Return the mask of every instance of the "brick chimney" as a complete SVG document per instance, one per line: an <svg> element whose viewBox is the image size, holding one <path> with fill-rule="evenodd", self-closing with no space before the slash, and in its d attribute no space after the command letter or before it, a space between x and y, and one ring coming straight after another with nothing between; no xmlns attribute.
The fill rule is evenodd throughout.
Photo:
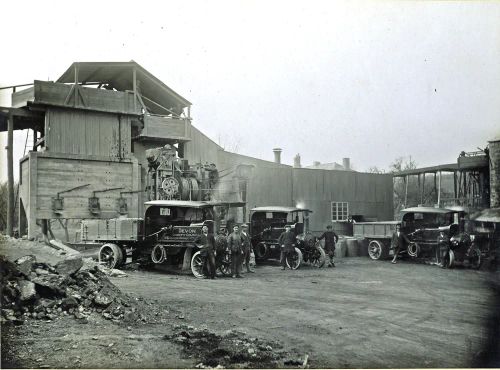
<svg viewBox="0 0 500 370"><path fill-rule="evenodd" d="M348 158L343 158L342 160L343 166L345 170L350 170L350 158L346 157Z"/></svg>
<svg viewBox="0 0 500 370"><path fill-rule="evenodd" d="M274 155L274 162L280 164L281 162L281 155L282 149L280 148L275 148L273 149Z"/></svg>

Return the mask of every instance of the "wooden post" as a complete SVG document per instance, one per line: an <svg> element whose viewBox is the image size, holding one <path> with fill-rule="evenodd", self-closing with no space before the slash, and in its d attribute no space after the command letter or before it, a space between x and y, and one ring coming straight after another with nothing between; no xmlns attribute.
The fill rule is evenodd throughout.
<svg viewBox="0 0 500 370"><path fill-rule="evenodd" d="M405 178L405 198L404 203L406 209L408 206L407 202L408 192L408 184L409 180L408 175L405 175L404 180Z"/></svg>
<svg viewBox="0 0 500 370"><path fill-rule="evenodd" d="M136 69L137 68L133 67L133 84L134 102L134 113L138 112L137 111L137 88L136 73Z"/></svg>
<svg viewBox="0 0 500 370"><path fill-rule="evenodd" d="M455 202L458 197L457 190L457 175L456 171L453 172L454 180L454 194Z"/></svg>
<svg viewBox="0 0 500 370"><path fill-rule="evenodd" d="M421 198L421 203L423 206L424 202L424 196L425 184L425 180L426 174L425 173L421 174L423 175L422 183Z"/></svg>
<svg viewBox="0 0 500 370"><path fill-rule="evenodd" d="M14 121L14 117L12 113L10 113L8 119L8 124L7 151L7 165L8 187L8 193L7 216L7 235L13 236L14 216L14 211L15 207L14 202L14 189L13 166L13 139Z"/></svg>
<svg viewBox="0 0 500 370"><path fill-rule="evenodd" d="M441 199L441 179L442 175L441 171L439 171L438 186L438 194L437 201L438 207L441 207L441 203L440 205Z"/></svg>
<svg viewBox="0 0 500 370"><path fill-rule="evenodd" d="M74 104L75 108L77 106L78 94L78 65L79 64L75 63L75 73L74 98Z"/></svg>

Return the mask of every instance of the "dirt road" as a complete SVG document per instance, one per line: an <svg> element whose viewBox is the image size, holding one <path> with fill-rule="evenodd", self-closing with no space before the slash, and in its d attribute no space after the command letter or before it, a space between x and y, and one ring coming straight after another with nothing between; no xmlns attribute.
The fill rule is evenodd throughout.
<svg viewBox="0 0 500 370"><path fill-rule="evenodd" d="M393 265L387 262L378 262L363 258L346 258L337 263L337 268L319 269L305 267L295 271L282 271L276 266L260 266L255 274L246 274L244 279L196 280L189 276L177 276L151 272L132 272L128 278L113 281L125 291L155 299L183 313L187 321L196 326L204 324L220 330L239 328L250 335L281 341L289 352L309 355L311 367L470 367L487 344L489 315L500 307L495 301L491 284L498 281L499 275L464 269L444 270L434 266L404 262Z"/></svg>
<svg viewBox="0 0 500 370"><path fill-rule="evenodd" d="M2 365L14 367L125 368L194 367L202 361L201 349L195 346L184 352L179 340L179 325L206 328L221 334L229 329L245 332L249 340L261 339L272 345L273 351L287 352L286 358L303 358L308 354L310 367L337 368L384 367L463 367L483 365L489 336L498 335L498 322L489 322L491 313L500 312L500 305L493 290L499 286L500 274L464 269L444 270L434 266L404 262L393 265L388 262L371 261L367 258L344 258L333 268L316 269L306 266L294 271L282 271L275 265L258 266L256 274L246 274L244 279L221 278L214 280L200 280L186 275L173 275L155 271L128 271L126 278L112 278L113 282L126 293L140 301L159 318L153 323L139 322L129 326L112 322L94 314L83 324L67 316L53 321L27 320L22 326L2 326ZM497 328L496 335L491 330L495 324Z"/></svg>

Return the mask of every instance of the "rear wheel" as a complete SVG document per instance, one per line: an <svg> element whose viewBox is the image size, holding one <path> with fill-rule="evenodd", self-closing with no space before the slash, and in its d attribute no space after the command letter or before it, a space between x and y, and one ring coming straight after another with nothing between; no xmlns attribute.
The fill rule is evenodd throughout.
<svg viewBox="0 0 500 370"><path fill-rule="evenodd" d="M124 261L124 257L121 249L115 244L110 243L106 243L100 248L98 256L98 260L100 264L111 269L121 266Z"/></svg>
<svg viewBox="0 0 500 370"><path fill-rule="evenodd" d="M372 240L369 242L368 249L368 254L371 259L375 260L379 260L387 258L389 254L389 252L388 248L382 241L378 240Z"/></svg>
<svg viewBox="0 0 500 370"><path fill-rule="evenodd" d="M286 263L289 268L294 270L298 268L300 265L302 261L302 253L299 248L295 248L293 252L288 253L288 254L286 258Z"/></svg>
<svg viewBox="0 0 500 370"><path fill-rule="evenodd" d="M442 260L442 264L441 267L444 268L452 268L454 264L454 260L455 258L454 253L452 250L448 250L444 255Z"/></svg>
<svg viewBox="0 0 500 370"><path fill-rule="evenodd" d="M201 256L201 252L197 251L193 256L191 260L191 268L193 275L197 278L204 278L203 269L204 262L204 258Z"/></svg>

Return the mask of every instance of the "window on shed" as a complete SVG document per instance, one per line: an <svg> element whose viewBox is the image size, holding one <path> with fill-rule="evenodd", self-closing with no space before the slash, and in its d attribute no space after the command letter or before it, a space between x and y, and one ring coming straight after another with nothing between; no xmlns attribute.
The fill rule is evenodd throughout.
<svg viewBox="0 0 500 370"><path fill-rule="evenodd" d="M348 220L349 212L348 202L331 202L331 208L332 220L333 222L342 221L346 221Z"/></svg>

